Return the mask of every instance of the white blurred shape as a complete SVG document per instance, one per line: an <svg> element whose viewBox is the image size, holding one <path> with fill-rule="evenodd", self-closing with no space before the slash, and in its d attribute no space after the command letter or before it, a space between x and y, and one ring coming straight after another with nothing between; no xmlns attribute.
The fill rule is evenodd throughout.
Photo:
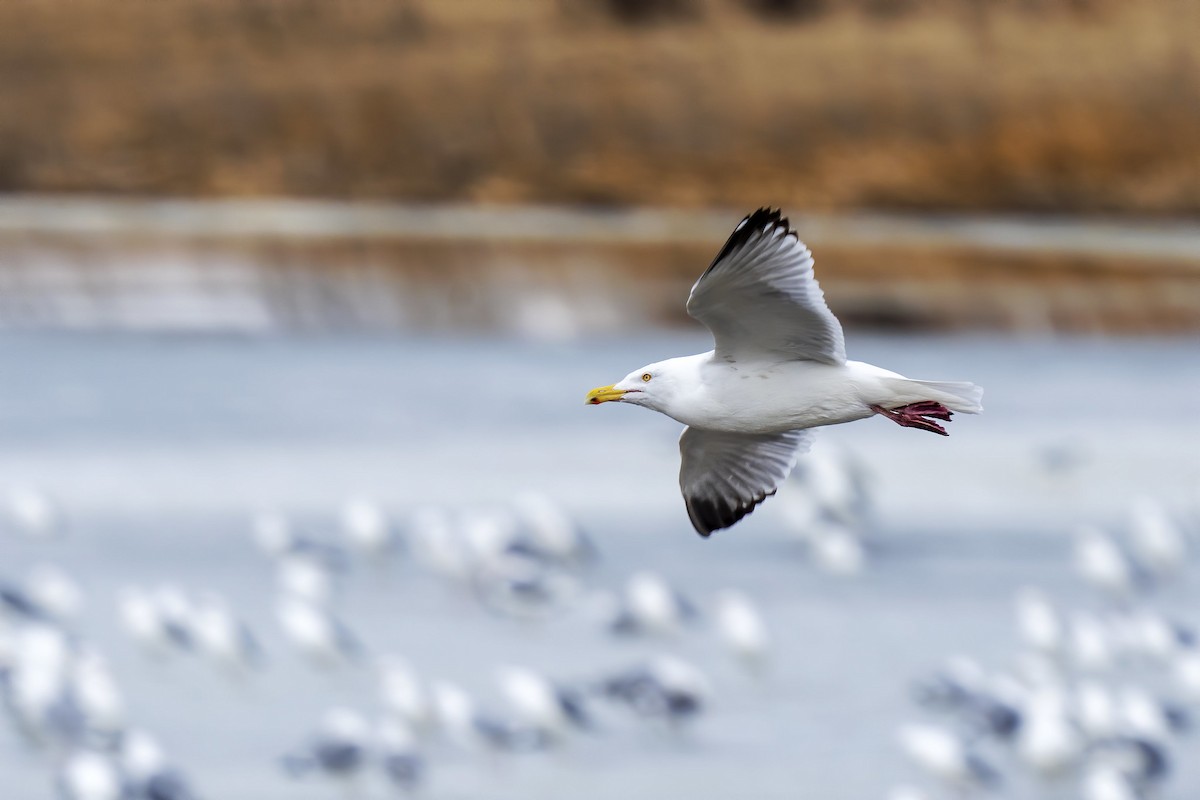
<svg viewBox="0 0 1200 800"><path fill-rule="evenodd" d="M1081 780L1080 791L1081 800L1142 800L1143 796L1132 787L1128 780L1119 769L1110 765L1094 765L1085 769Z"/></svg>
<svg viewBox="0 0 1200 800"><path fill-rule="evenodd" d="M922 790L913 786L903 785L892 788L887 795L887 800L929 800L929 795Z"/></svg>
<svg viewBox="0 0 1200 800"><path fill-rule="evenodd" d="M1162 705L1156 698L1143 688L1132 686L1123 686L1118 693L1118 708L1123 730L1158 742L1166 741L1170 735L1170 724Z"/></svg>
<svg viewBox="0 0 1200 800"><path fill-rule="evenodd" d="M273 558L281 557L288 551L292 544L294 538L291 523L285 515L276 511L263 510L255 514L251 523L251 532L255 543L263 553Z"/></svg>
<svg viewBox="0 0 1200 800"><path fill-rule="evenodd" d="M1083 526L1077 530L1074 549L1074 563L1076 570L1082 578L1094 587L1112 596L1122 598L1128 596L1134 587L1133 572L1128 560L1113 540L1102 531L1092 526Z"/></svg>
<svg viewBox="0 0 1200 800"><path fill-rule="evenodd" d="M1067 698L1061 691L1051 688L1042 688L1031 694L1023 710L1023 721L1018 734L1017 749L1018 754L1025 764L1044 777L1054 777L1065 773L1074 766L1082 753L1083 743L1070 718Z"/></svg>
<svg viewBox="0 0 1200 800"><path fill-rule="evenodd" d="M441 727L454 743L468 749L478 748L481 744L475 728L475 706L470 696L461 687L447 681L435 681L432 685L432 691L437 717Z"/></svg>
<svg viewBox="0 0 1200 800"><path fill-rule="evenodd" d="M436 722L434 709L417 673L404 659L386 654L380 658L376 666L378 697L385 712L403 721L408 728L419 734L427 732Z"/></svg>
<svg viewBox="0 0 1200 800"><path fill-rule="evenodd" d="M283 633L294 647L303 655L319 666L332 666L354 660L360 652L358 641L328 610L304 599L285 595L278 600L276 608L277 618Z"/></svg>
<svg viewBox="0 0 1200 800"><path fill-rule="evenodd" d="M260 655L258 644L247 626L235 617L227 602L221 596L206 593L199 598L194 609L192 627L196 643L201 653L217 666L235 673L241 673L254 667Z"/></svg>
<svg viewBox="0 0 1200 800"><path fill-rule="evenodd" d="M1183 533L1160 504L1148 498L1137 498L1130 511L1128 531L1134 555L1145 569L1157 577L1164 577L1179 571L1187 560L1187 545Z"/></svg>
<svg viewBox="0 0 1200 800"><path fill-rule="evenodd" d="M78 614L84 599L82 591L78 585L63 569L51 564L41 564L32 568L25 584L26 591L30 597L44 612L57 621L64 622L74 619Z"/></svg>
<svg viewBox="0 0 1200 800"><path fill-rule="evenodd" d="M355 497L346 502L341 511L341 532L347 543L364 555L370 557L380 557L391 549L395 543L393 528L386 514L378 504L364 497Z"/></svg>
<svg viewBox="0 0 1200 800"><path fill-rule="evenodd" d="M497 669L497 681L504 696L521 721L556 739L563 739L573 725L561 702L557 688L550 680L524 667L504 666Z"/></svg>
<svg viewBox="0 0 1200 800"><path fill-rule="evenodd" d="M11 526L20 534L34 538L46 538L56 536L62 533L64 528L61 514L49 496L38 488L28 485L16 485L9 488L6 499L6 512Z"/></svg>
<svg viewBox="0 0 1200 800"><path fill-rule="evenodd" d="M977 778L977 770L973 768L967 751L961 740L949 730L934 725L913 723L902 726L898 732L898 740L905 755L917 766L944 783L961 790L974 785Z"/></svg>
<svg viewBox="0 0 1200 800"><path fill-rule="evenodd" d="M165 653L171 648L171 641L159 610L148 593L136 586L129 585L121 588L118 594L118 614L121 625L127 634L140 646L151 655L160 655Z"/></svg>
<svg viewBox="0 0 1200 800"><path fill-rule="evenodd" d="M1058 652L1062 644L1063 635L1061 622L1056 611L1043 592L1033 587L1023 587L1016 592L1015 607L1018 631L1025 644L1044 654L1053 654Z"/></svg>
<svg viewBox="0 0 1200 800"><path fill-rule="evenodd" d="M635 574L627 581L625 592L626 606L640 630L658 634L673 634L679 631L685 620L686 612L680 598L663 577L654 572L644 571Z"/></svg>
<svg viewBox="0 0 1200 800"><path fill-rule="evenodd" d="M472 564L467 545L459 534L449 513L433 506L416 510L409 522L408 537L415 560L431 572L441 577L458 582L466 581L470 576Z"/></svg>
<svg viewBox="0 0 1200 800"><path fill-rule="evenodd" d="M72 753L65 761L59 771L57 783L61 796L66 800L121 800L125 793L124 782L117 767L107 756L91 751L83 750Z"/></svg>
<svg viewBox="0 0 1200 800"><path fill-rule="evenodd" d="M166 767L165 757L159 744L148 732L138 729L131 729L124 733L121 740L121 765L127 776L135 782L140 784L162 771Z"/></svg>
<svg viewBox="0 0 1200 800"><path fill-rule="evenodd" d="M1174 683L1187 699L1193 703L1200 703L1200 651L1189 650L1180 654L1176 659L1172 668L1172 678Z"/></svg>
<svg viewBox="0 0 1200 800"><path fill-rule="evenodd" d="M77 655L70 671L70 678L73 694L89 730L110 736L119 733L123 729L125 718L125 706L122 694L104 656L93 650L86 649Z"/></svg>
<svg viewBox="0 0 1200 800"><path fill-rule="evenodd" d="M850 576L860 574L865 564L865 553L860 540L851 530L839 524L819 523L810 533L811 552L818 566L824 571L835 575Z"/></svg>
<svg viewBox="0 0 1200 800"><path fill-rule="evenodd" d="M1073 662L1080 669L1086 671L1103 671L1111 666L1113 657L1112 648L1105 625L1094 615L1084 612L1076 612L1071 615L1070 626L1070 650Z"/></svg>
<svg viewBox="0 0 1200 800"><path fill-rule="evenodd" d="M332 599L335 591L334 578L328 568L318 560L303 554L291 554L281 558L276 567L276 580L278 589L282 594L320 605L328 604Z"/></svg>
<svg viewBox="0 0 1200 800"><path fill-rule="evenodd" d="M513 509L538 549L562 561L577 562L584 560L592 554L590 542L582 533L577 525L558 504L541 492L526 491L519 494L513 499Z"/></svg>
<svg viewBox="0 0 1200 800"><path fill-rule="evenodd" d="M1094 740L1116 736L1120 729L1117 706L1112 694L1103 684L1092 680L1085 680L1078 684L1075 695L1076 714L1080 727L1087 738Z"/></svg>
<svg viewBox="0 0 1200 800"><path fill-rule="evenodd" d="M725 590L718 593L716 597L714 618L718 633L726 647L745 665L752 668L760 668L767 659L770 643L770 638L765 623L752 601L742 593L732 590Z"/></svg>

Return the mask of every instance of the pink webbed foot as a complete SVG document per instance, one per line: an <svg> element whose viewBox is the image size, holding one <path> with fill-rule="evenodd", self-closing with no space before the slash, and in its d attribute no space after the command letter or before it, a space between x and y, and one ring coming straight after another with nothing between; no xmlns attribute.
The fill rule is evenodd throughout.
<svg viewBox="0 0 1200 800"><path fill-rule="evenodd" d="M922 401L891 409L887 409L880 406L870 406L873 411L890 419L903 427L912 427L936 433L945 436L949 436L944 427L933 420L951 421L952 412L942 404L932 401Z"/></svg>

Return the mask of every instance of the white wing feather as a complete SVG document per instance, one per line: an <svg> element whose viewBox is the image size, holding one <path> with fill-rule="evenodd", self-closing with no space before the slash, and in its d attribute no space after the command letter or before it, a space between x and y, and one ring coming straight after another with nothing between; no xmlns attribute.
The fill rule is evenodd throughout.
<svg viewBox="0 0 1200 800"><path fill-rule="evenodd" d="M767 497L774 493L793 468L799 455L810 448L814 434L812 430L798 430L775 434L742 434L713 431L689 427L684 430L679 442L681 454L680 486L691 521L701 536L707 536L717 529L729 527L748 514Z"/></svg>
<svg viewBox="0 0 1200 800"><path fill-rule="evenodd" d="M710 329L716 342L716 359L749 360L766 356L840 364L846 361L842 327L825 302L823 293L815 278L811 253L776 210L759 209L739 224L716 258L692 288L686 311Z"/></svg>

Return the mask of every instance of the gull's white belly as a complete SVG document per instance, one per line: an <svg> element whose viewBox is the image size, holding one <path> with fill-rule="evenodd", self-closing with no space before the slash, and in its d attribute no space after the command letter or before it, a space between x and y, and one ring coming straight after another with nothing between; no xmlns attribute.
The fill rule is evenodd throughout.
<svg viewBox="0 0 1200 800"><path fill-rule="evenodd" d="M770 364L727 364L711 362L701 370L700 390L671 409L671 416L688 425L706 429L745 433L769 433L843 423L872 416L871 404L887 403L893 394L880 379L902 376L859 362L850 362L837 366L805 361L787 361Z"/></svg>

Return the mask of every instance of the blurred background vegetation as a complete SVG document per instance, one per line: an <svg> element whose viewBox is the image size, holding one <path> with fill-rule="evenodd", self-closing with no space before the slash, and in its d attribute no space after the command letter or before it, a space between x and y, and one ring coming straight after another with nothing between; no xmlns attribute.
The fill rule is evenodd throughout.
<svg viewBox="0 0 1200 800"><path fill-rule="evenodd" d="M817 255L822 283L846 323L888 328L1130 332L1200 331L1200 52L1200 5L1192 0L845 0L124 0L7 0L0 13L0 327L508 328L556 337L631 324L684 322L680 299L738 217L757 206L782 206ZM954 233L935 226L989 219L999 225ZM326 205L285 208L281 199Z"/></svg>
<svg viewBox="0 0 1200 800"><path fill-rule="evenodd" d="M999 4L975 0L493 0L170 0L6 0L0 13L0 189L11 192L106 192L143 195L270 196L737 207L769 203L803 209L851 208L1005 210L1179 215L1200 212L1200 6L1191 0L1016 0Z"/></svg>

